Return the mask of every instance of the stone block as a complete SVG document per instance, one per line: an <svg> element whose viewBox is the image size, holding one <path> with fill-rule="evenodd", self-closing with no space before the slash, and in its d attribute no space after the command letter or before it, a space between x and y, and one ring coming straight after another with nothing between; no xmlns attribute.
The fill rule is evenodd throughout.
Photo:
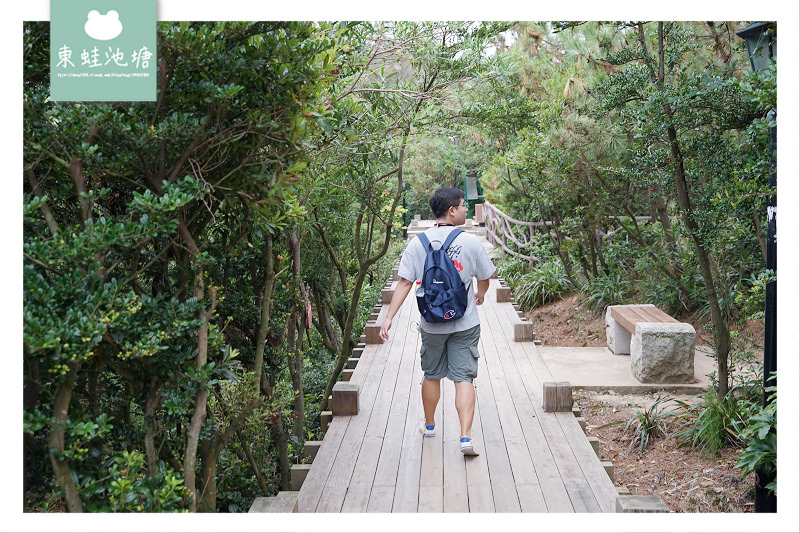
<svg viewBox="0 0 800 533"><path fill-rule="evenodd" d="M326 411L322 411L320 414L320 426L322 432L327 432L333 416L332 412L330 410Z"/></svg>
<svg viewBox="0 0 800 533"><path fill-rule="evenodd" d="M291 468L291 491L299 491L303 484L312 465L308 464L293 464Z"/></svg>
<svg viewBox="0 0 800 533"><path fill-rule="evenodd" d="M654 495L647 496L643 495L618 495L616 502L616 512L621 513L671 513L670 509L659 495Z"/></svg>
<svg viewBox="0 0 800 533"><path fill-rule="evenodd" d="M573 402L571 387L568 382L545 382L543 385L543 407L546 412L569 412L572 410Z"/></svg>
<svg viewBox="0 0 800 533"><path fill-rule="evenodd" d="M260 497L256 498L247 513L289 513L296 512L298 491L280 491L276 496L268 497Z"/></svg>
<svg viewBox="0 0 800 533"><path fill-rule="evenodd" d="M338 416L357 415L359 411L359 385L340 381L335 384L332 391L330 406L333 416Z"/></svg>
<svg viewBox="0 0 800 533"><path fill-rule="evenodd" d="M322 441L305 441L303 448L303 459L304 463L309 464L313 463L319 449L322 444Z"/></svg>
<svg viewBox="0 0 800 533"><path fill-rule="evenodd" d="M514 324L514 338L515 342L529 342L534 340L534 336L533 323L527 321Z"/></svg>
<svg viewBox="0 0 800 533"><path fill-rule="evenodd" d="M614 474L614 467L612 462L610 461L601 461L601 464L605 470L611 481L613 483L615 479Z"/></svg>
<svg viewBox="0 0 800 533"><path fill-rule="evenodd" d="M598 457L600 456L600 442L598 438L593 436L589 436L588 440L592 448Z"/></svg>
<svg viewBox="0 0 800 533"><path fill-rule="evenodd" d="M631 352L631 345L632 333L627 330L612 317L612 308L617 307L656 307L652 304L642 304L640 305L610 306L606 309L605 320L607 343L609 350L616 355L629 355Z"/></svg>
<svg viewBox="0 0 800 533"><path fill-rule="evenodd" d="M631 372L641 383L690 383L694 381L694 365L696 332L690 324L680 323L638 322L636 326L636 331L631 342Z"/></svg>

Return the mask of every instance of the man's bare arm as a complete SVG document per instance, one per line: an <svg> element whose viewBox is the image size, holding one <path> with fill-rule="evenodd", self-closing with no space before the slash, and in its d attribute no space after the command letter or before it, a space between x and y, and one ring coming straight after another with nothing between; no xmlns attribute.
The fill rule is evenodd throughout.
<svg viewBox="0 0 800 533"><path fill-rule="evenodd" d="M476 303L477 305L481 305L483 303L485 295L489 288L490 284L490 279L484 280L478 280L477 283Z"/></svg>
<svg viewBox="0 0 800 533"><path fill-rule="evenodd" d="M392 324L392 320L402 305L413 285L413 282L403 278L400 278L395 289L387 314L381 326L379 335L382 340L387 341L389 337L389 333Z"/></svg>

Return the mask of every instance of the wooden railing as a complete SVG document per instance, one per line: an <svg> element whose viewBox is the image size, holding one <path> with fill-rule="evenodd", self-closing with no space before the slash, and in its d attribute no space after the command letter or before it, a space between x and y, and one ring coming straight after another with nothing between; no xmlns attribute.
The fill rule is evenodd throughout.
<svg viewBox="0 0 800 533"><path fill-rule="evenodd" d="M552 221L532 222L521 221L508 216L486 200L483 205L483 215L485 223L487 240L492 244L500 247L505 253L531 261L539 262L542 260L532 254L524 254L522 250L530 249L533 244L537 228L554 225ZM507 246L511 242L518 248L513 250Z"/></svg>

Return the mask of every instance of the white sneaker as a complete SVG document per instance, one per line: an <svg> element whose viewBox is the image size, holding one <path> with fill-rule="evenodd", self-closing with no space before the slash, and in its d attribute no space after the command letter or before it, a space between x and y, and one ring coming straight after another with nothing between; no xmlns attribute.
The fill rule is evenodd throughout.
<svg viewBox="0 0 800 533"><path fill-rule="evenodd" d="M420 429L421 433L422 433L423 437L434 437L435 435L435 430L433 429L428 429L424 423L423 424Z"/></svg>
<svg viewBox="0 0 800 533"><path fill-rule="evenodd" d="M461 438L461 450L462 454L471 456L475 456L479 455L478 451L475 448L473 442L470 438Z"/></svg>

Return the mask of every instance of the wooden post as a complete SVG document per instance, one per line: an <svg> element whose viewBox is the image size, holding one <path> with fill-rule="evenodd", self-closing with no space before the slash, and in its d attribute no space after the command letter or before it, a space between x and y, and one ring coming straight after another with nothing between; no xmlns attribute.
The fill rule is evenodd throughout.
<svg viewBox="0 0 800 533"><path fill-rule="evenodd" d="M543 407L546 412L571 412L573 404L571 385L567 382L545 382L543 385Z"/></svg>
<svg viewBox="0 0 800 533"><path fill-rule="evenodd" d="M381 326L376 322L368 322L365 327L364 332L363 338L366 344L382 344L383 342L379 335Z"/></svg>
<svg viewBox="0 0 800 533"><path fill-rule="evenodd" d="M533 323L526 321L514 324L514 340L517 342L529 342L534 340Z"/></svg>
<svg viewBox="0 0 800 533"><path fill-rule="evenodd" d="M380 302L383 304L387 304L391 303L394 292L394 288L385 288L381 290L381 298Z"/></svg>
<svg viewBox="0 0 800 533"><path fill-rule="evenodd" d="M345 382L337 382L333 388L330 406L333 416L353 415L357 415L359 410L359 385Z"/></svg>
<svg viewBox="0 0 800 533"><path fill-rule="evenodd" d="M496 297L497 303L504 303L512 301L511 294L511 287L498 287L496 290Z"/></svg>

